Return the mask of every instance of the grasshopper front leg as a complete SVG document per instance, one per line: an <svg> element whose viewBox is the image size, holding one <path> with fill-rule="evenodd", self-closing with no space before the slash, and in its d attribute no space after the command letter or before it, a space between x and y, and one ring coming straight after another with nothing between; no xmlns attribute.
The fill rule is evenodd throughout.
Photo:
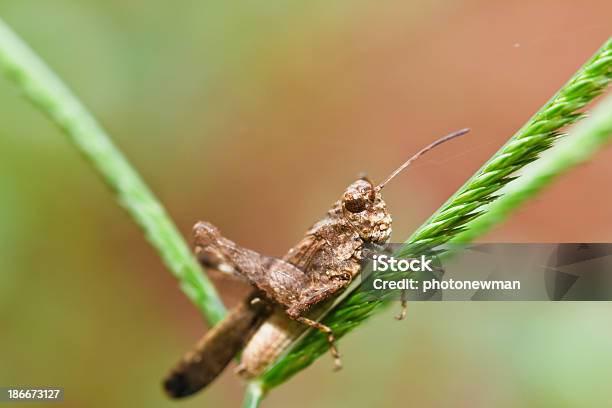
<svg viewBox="0 0 612 408"><path fill-rule="evenodd" d="M351 277L350 273L342 273L332 277L325 285L308 291L302 294L300 301L286 310L287 315L291 318L297 321L321 332L326 336L330 352L334 360L334 370L340 370L342 366L340 355L336 343L335 336L332 329L328 326L304 316L303 313L314 305L318 304L329 298L340 290L346 287L351 282Z"/></svg>

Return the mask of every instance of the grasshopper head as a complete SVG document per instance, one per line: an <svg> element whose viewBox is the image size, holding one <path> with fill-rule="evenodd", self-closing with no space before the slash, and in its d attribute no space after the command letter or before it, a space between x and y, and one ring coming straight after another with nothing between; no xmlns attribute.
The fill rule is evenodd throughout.
<svg viewBox="0 0 612 408"><path fill-rule="evenodd" d="M345 191L341 201L341 209L344 217L358 232L361 238L367 242L380 243L386 242L391 234L391 217L386 208L386 204L383 200L380 192L386 185L414 161L427 152L439 145L467 133L469 129L465 128L447 135L426 146L411 157L379 184L374 186L369 179L363 177L351 184Z"/></svg>
<svg viewBox="0 0 612 408"><path fill-rule="evenodd" d="M341 199L342 213L343 217L356 229L362 239L369 242L379 243L383 243L387 241L391 234L391 217L387 210L386 204L382 198L380 191L366 178L361 178L350 185L345 191Z"/></svg>

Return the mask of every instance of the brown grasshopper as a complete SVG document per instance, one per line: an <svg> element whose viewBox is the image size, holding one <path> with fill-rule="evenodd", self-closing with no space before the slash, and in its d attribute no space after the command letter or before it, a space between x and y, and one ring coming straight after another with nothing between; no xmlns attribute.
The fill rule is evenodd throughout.
<svg viewBox="0 0 612 408"><path fill-rule="evenodd" d="M381 194L382 187L420 156L440 144L467 133L468 129L463 129L437 140L421 150L403 164L376 187L367 177L361 177L350 185L324 218L310 228L303 239L281 259L266 256L240 246L222 236L217 228L206 222L198 222L194 228L195 251L202 265L244 278L255 290L243 301L231 310L221 323L209 330L197 344L194 350L186 354L164 381L164 388L171 397L178 398L193 394L213 381L237 354L246 346L238 371L247 377L255 376L277 357L280 350L286 347L282 333L293 325L293 331L302 331L309 327L319 330L326 335L336 369L342 367L333 332L329 327L311 318L312 311L345 288L360 272L363 257L362 250L365 243L384 244L390 238L392 220ZM406 303L402 302L401 318L405 315ZM253 335L261 325L260 334Z"/></svg>

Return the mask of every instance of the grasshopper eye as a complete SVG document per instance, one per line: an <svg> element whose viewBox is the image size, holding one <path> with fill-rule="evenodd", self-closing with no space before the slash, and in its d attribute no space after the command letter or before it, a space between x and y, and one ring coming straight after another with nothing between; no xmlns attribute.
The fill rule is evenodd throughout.
<svg viewBox="0 0 612 408"><path fill-rule="evenodd" d="M362 197L357 197L355 198L347 199L344 203L345 207L349 212L354 213L358 213L364 211L366 208L366 200Z"/></svg>

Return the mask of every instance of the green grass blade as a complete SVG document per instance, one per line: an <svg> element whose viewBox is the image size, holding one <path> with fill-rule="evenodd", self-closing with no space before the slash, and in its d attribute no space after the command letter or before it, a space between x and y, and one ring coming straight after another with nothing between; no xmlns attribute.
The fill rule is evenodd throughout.
<svg viewBox="0 0 612 408"><path fill-rule="evenodd" d="M514 174L528 164L539 158L539 154L552 147L562 128L582 118L580 111L584 106L604 91L612 78L612 39L609 39L554 97L549 101L471 178L407 240L398 255L408 255L423 247L445 243L467 230L485 213L487 206L498 198L499 191L514 178ZM326 340L320 333L311 331L300 340L259 379L265 391L282 383L326 353L328 348ZM338 339L359 325L388 301L370 301L365 294L353 292L328 313L323 322L334 330ZM493 216L488 219L487 228L500 221L503 217ZM539 181L538 190L550 182L550 177ZM517 207L506 203L504 216ZM485 230L481 228L468 237L472 239ZM513 199L507 197L508 202Z"/></svg>
<svg viewBox="0 0 612 408"><path fill-rule="evenodd" d="M157 251L164 263L179 281L181 289L206 317L211 325L217 322L225 315L225 308L211 283L204 274L182 237L162 206L105 132L83 105L51 70L4 22L0 19L0 68L19 88L28 99L64 131L73 145L84 155L115 193L120 204L144 231L146 237Z"/></svg>

